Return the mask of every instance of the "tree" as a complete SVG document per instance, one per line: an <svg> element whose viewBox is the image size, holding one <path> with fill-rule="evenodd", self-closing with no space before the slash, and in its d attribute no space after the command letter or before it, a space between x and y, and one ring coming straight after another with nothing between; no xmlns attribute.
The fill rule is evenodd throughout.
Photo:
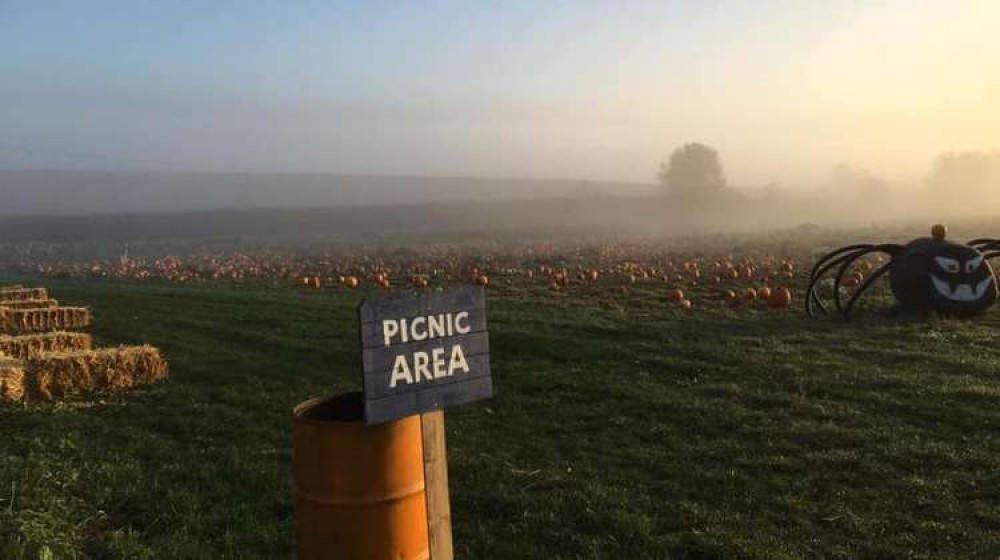
<svg viewBox="0 0 1000 560"><path fill-rule="evenodd" d="M715 149L701 143L688 143L675 150L671 156L669 163L660 165L659 180L665 192L672 195L704 194L720 191L726 187L726 180L718 153Z"/></svg>
<svg viewBox="0 0 1000 560"><path fill-rule="evenodd" d="M931 200L939 207L955 210L973 210L980 212L1000 200L1000 151L989 152L983 151L969 151L942 154L936 160L927 181Z"/></svg>
<svg viewBox="0 0 1000 560"><path fill-rule="evenodd" d="M889 185L885 180L875 175L867 169L855 167L845 163L840 163L833 168L831 175L831 186L836 194L846 196L860 196L868 198L882 196L887 193Z"/></svg>
<svg viewBox="0 0 1000 560"><path fill-rule="evenodd" d="M988 191L1000 187L1000 152L965 151L958 153L946 153L939 156L935 163L928 181L931 187L939 189L948 189L953 195L955 190L962 191Z"/></svg>

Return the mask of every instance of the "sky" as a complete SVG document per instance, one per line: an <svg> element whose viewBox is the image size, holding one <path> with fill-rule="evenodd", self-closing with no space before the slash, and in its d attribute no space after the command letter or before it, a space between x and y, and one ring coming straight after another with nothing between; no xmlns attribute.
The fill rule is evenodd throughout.
<svg viewBox="0 0 1000 560"><path fill-rule="evenodd" d="M776 1L514 1L499 2L173 1L168 2L0 0L0 166L148 170L296 172L652 182L672 150L685 142L702 141L719 150L731 184L799 186L820 183L842 161L893 181L912 182L928 172L934 157L943 151L1000 147L1000 3L994 0Z"/></svg>

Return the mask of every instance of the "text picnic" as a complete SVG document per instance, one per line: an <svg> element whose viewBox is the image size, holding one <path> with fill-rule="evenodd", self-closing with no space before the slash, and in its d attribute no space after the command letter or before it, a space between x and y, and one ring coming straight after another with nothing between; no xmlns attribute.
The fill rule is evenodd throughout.
<svg viewBox="0 0 1000 560"><path fill-rule="evenodd" d="M389 387L394 388L401 382L409 384L431 381L454 375L456 371L468 373L469 367L461 344L454 344L446 357L445 347L434 348L430 352L422 351L413 352L409 360L405 353L395 357ZM464 311L456 314L451 313L416 317L411 319L386 319L382 321L383 338L385 347L390 347L396 337L400 343L416 342L470 333L469 313Z"/></svg>

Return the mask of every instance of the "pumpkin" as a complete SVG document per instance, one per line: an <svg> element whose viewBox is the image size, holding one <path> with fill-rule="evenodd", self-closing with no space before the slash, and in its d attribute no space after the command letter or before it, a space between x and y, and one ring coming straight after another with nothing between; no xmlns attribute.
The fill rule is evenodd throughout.
<svg viewBox="0 0 1000 560"><path fill-rule="evenodd" d="M359 284L359 279L355 276L350 276L345 279L345 285L349 288L353 289L358 288Z"/></svg>
<svg viewBox="0 0 1000 560"><path fill-rule="evenodd" d="M859 271L854 271L852 276L843 282L844 286L851 288L859 286L864 280L864 275Z"/></svg>
<svg viewBox="0 0 1000 560"><path fill-rule="evenodd" d="M787 288L778 288L773 291L768 301L768 305L772 308L786 308L790 306L792 299L791 291Z"/></svg>
<svg viewBox="0 0 1000 560"><path fill-rule="evenodd" d="M762 300L766 301L770 299L772 292L770 288L766 286L757 289L757 297Z"/></svg>
<svg viewBox="0 0 1000 560"><path fill-rule="evenodd" d="M676 288L668 292L667 297L669 301L676 302L681 302L685 300L684 294L682 290L678 288Z"/></svg>
<svg viewBox="0 0 1000 560"><path fill-rule="evenodd" d="M942 224L936 224L931 228L932 237L937 240L942 241L946 239L948 230L946 226Z"/></svg>
<svg viewBox="0 0 1000 560"><path fill-rule="evenodd" d="M486 287L488 286L490 282L489 278L485 275L479 275L476 279L476 283L480 285L481 286Z"/></svg>
<svg viewBox="0 0 1000 560"><path fill-rule="evenodd" d="M747 300L755 300L758 296L757 292L753 287L747 288L744 292L743 297Z"/></svg>

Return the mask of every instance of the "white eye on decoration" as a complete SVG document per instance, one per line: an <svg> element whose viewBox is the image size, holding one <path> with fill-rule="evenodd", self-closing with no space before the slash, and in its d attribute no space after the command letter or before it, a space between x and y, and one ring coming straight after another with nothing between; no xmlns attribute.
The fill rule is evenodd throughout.
<svg viewBox="0 0 1000 560"><path fill-rule="evenodd" d="M984 257L982 255L966 261L965 266L965 272L970 274L978 270L984 261Z"/></svg>
<svg viewBox="0 0 1000 560"><path fill-rule="evenodd" d="M952 274L957 274L960 270L960 265L957 260L945 257L935 257L934 259L940 268L945 271Z"/></svg>

